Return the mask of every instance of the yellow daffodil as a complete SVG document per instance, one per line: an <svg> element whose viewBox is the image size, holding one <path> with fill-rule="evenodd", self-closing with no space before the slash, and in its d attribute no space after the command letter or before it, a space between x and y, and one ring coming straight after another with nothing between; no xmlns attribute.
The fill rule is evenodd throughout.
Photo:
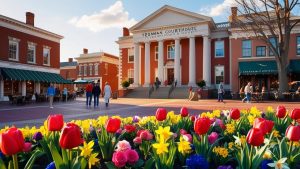
<svg viewBox="0 0 300 169"><path fill-rule="evenodd" d="M228 149L223 147L217 146L218 147L214 147L213 150L214 153L224 158L226 158L228 155Z"/></svg>
<svg viewBox="0 0 300 169"><path fill-rule="evenodd" d="M91 156L91 154L93 150L94 149L92 149L94 145L94 141L91 141L87 144L85 141L83 147L80 147L81 152L80 156L82 156L86 158L89 156Z"/></svg>
<svg viewBox="0 0 300 169"><path fill-rule="evenodd" d="M251 115L248 115L247 118L249 122L250 126L251 124L252 126L255 119L255 117Z"/></svg>
<svg viewBox="0 0 300 169"><path fill-rule="evenodd" d="M273 108L274 107L268 106L266 110L267 113L271 113L275 112Z"/></svg>
<svg viewBox="0 0 300 169"><path fill-rule="evenodd" d="M225 134L233 134L235 131L235 127L233 123L230 123L226 124L226 127Z"/></svg>
<svg viewBox="0 0 300 169"><path fill-rule="evenodd" d="M272 158L272 154L270 150L269 150L265 151L265 152L263 156L264 159L271 159Z"/></svg>
<svg viewBox="0 0 300 169"><path fill-rule="evenodd" d="M221 111L219 110L213 110L213 113L212 113L215 118L219 118L221 113Z"/></svg>
<svg viewBox="0 0 300 169"><path fill-rule="evenodd" d="M191 147L189 142L184 140L184 138L183 140L181 136L180 141L178 144L178 151L183 154L187 154L191 152Z"/></svg>
<svg viewBox="0 0 300 169"><path fill-rule="evenodd" d="M96 164L96 163L100 161L100 159L96 158L98 155L98 153L93 153L95 154L91 154L91 156L89 158L88 163L89 165L89 169L92 168L90 167Z"/></svg>
<svg viewBox="0 0 300 169"><path fill-rule="evenodd" d="M278 133L280 132L274 129L273 132L273 137L277 138L281 137L280 133Z"/></svg>
<svg viewBox="0 0 300 169"><path fill-rule="evenodd" d="M159 129L155 131L159 136L159 138L163 140L164 141L168 140L173 134L174 133L170 132L170 126L164 127L164 128L161 126L159 126Z"/></svg>
<svg viewBox="0 0 300 169"><path fill-rule="evenodd" d="M165 143L161 141L162 142L156 143L155 142L152 146L156 149L156 152L158 155L163 154L168 152L168 149L169 143Z"/></svg>
<svg viewBox="0 0 300 169"><path fill-rule="evenodd" d="M234 143L233 142L229 142L228 144L228 148L231 150L233 150Z"/></svg>

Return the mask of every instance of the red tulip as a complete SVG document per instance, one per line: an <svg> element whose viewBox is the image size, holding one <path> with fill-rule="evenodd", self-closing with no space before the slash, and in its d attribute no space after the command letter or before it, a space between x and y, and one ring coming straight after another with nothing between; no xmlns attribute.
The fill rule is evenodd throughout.
<svg viewBox="0 0 300 169"><path fill-rule="evenodd" d="M26 142L24 145L23 150L25 152L30 152L31 150L32 144L30 142Z"/></svg>
<svg viewBox="0 0 300 169"><path fill-rule="evenodd" d="M156 112L156 118L158 121L162 121L166 119L167 115L167 110L163 108L158 108Z"/></svg>
<svg viewBox="0 0 300 169"><path fill-rule="evenodd" d="M133 125L125 125L124 127L127 133L131 133L135 131L136 129L137 128Z"/></svg>
<svg viewBox="0 0 300 169"><path fill-rule="evenodd" d="M1 134L0 135L0 148L2 153L6 155L13 155L23 151L24 145L25 143L22 132L18 129L14 127L12 127L5 132Z"/></svg>
<svg viewBox="0 0 300 169"><path fill-rule="evenodd" d="M194 122L196 118L195 117L193 114L192 116L190 116L191 121Z"/></svg>
<svg viewBox="0 0 300 169"><path fill-rule="evenodd" d="M295 120L296 120L300 119L300 108L296 108L292 110L290 114L290 117Z"/></svg>
<svg viewBox="0 0 300 169"><path fill-rule="evenodd" d="M279 118L284 118L286 115L286 108L283 106L278 106L276 112L276 116Z"/></svg>
<svg viewBox="0 0 300 169"><path fill-rule="evenodd" d="M108 119L108 120L106 124L106 128L107 132L112 133L116 133L119 128L120 128L121 124L121 120L117 118L112 118Z"/></svg>
<svg viewBox="0 0 300 169"><path fill-rule="evenodd" d="M287 138L291 141L296 141L297 143L300 139L300 126L298 126L290 125L287 129L285 134Z"/></svg>
<svg viewBox="0 0 300 169"><path fill-rule="evenodd" d="M59 114L55 115L49 115L47 120L48 126L48 130L51 131L60 131L63 127L64 124L63 115Z"/></svg>
<svg viewBox="0 0 300 169"><path fill-rule="evenodd" d="M203 117L205 118L199 118L195 120L194 126L194 130L197 134L202 135L207 133L210 128L211 122L209 118Z"/></svg>
<svg viewBox="0 0 300 169"><path fill-rule="evenodd" d="M259 129L255 128L251 128L253 129L250 129L247 135L247 138L246 139L248 144L255 146L260 146L264 141L264 136L263 132Z"/></svg>
<svg viewBox="0 0 300 169"><path fill-rule="evenodd" d="M180 111L181 117L187 117L189 114L188 109L186 107L182 107Z"/></svg>
<svg viewBox="0 0 300 169"><path fill-rule="evenodd" d="M73 123L67 123L67 124L62 130L59 141L60 146L65 149L71 149L75 147L77 147L83 143L83 139L82 139L80 127Z"/></svg>
<svg viewBox="0 0 300 169"><path fill-rule="evenodd" d="M240 113L239 109L235 108L234 108L230 110L230 118L234 120L238 120L240 117Z"/></svg>
<svg viewBox="0 0 300 169"><path fill-rule="evenodd" d="M263 118L256 118L254 121L253 128L261 129L261 130L265 136L266 133L271 133L272 130L274 125L274 122L270 120L267 120Z"/></svg>

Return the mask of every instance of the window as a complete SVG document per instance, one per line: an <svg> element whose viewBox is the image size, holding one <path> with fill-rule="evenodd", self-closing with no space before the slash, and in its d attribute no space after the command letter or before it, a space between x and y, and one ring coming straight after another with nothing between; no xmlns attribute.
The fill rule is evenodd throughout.
<svg viewBox="0 0 300 169"><path fill-rule="evenodd" d="M50 65L50 48L44 48L43 51L43 64L46 65Z"/></svg>
<svg viewBox="0 0 300 169"><path fill-rule="evenodd" d="M19 43L16 39L15 41L15 38L13 38L9 40L9 60L11 60L18 61L19 59Z"/></svg>
<svg viewBox="0 0 300 169"><path fill-rule="evenodd" d="M108 63L105 63L105 75L108 75Z"/></svg>
<svg viewBox="0 0 300 169"><path fill-rule="evenodd" d="M167 48L168 53L167 54L168 59L174 59L175 57L175 45L174 44L172 45L168 45Z"/></svg>
<svg viewBox="0 0 300 169"><path fill-rule="evenodd" d="M93 65L91 65L93 64L89 65L89 75L93 75Z"/></svg>
<svg viewBox="0 0 300 169"><path fill-rule="evenodd" d="M134 81L134 69L128 69L128 80L131 85Z"/></svg>
<svg viewBox="0 0 300 169"><path fill-rule="evenodd" d="M78 74L80 77L82 74L82 65L79 65Z"/></svg>
<svg viewBox="0 0 300 169"><path fill-rule="evenodd" d="M94 67L94 73L95 71L94 75L98 75L98 64L95 64Z"/></svg>
<svg viewBox="0 0 300 169"><path fill-rule="evenodd" d="M223 57L224 57L224 41L215 41L215 56L216 58Z"/></svg>
<svg viewBox="0 0 300 169"><path fill-rule="evenodd" d="M36 45L32 43L30 43L28 44L27 55L27 62L30 63L35 63L36 53Z"/></svg>
<svg viewBox="0 0 300 169"><path fill-rule="evenodd" d="M158 46L155 46L155 61L159 60L158 59Z"/></svg>
<svg viewBox="0 0 300 169"><path fill-rule="evenodd" d="M224 66L222 65L217 65L219 66L215 66L215 80L216 84L219 84L220 82L224 82Z"/></svg>
<svg viewBox="0 0 300 169"><path fill-rule="evenodd" d="M242 57L251 57L252 55L252 51L251 53L252 49L251 44L251 40L243 40L242 43Z"/></svg>
<svg viewBox="0 0 300 169"><path fill-rule="evenodd" d="M133 50L134 49L130 48L128 50L128 63L133 63L134 61L134 57Z"/></svg>
<svg viewBox="0 0 300 169"><path fill-rule="evenodd" d="M266 56L266 46L257 46L256 49L256 56L259 57Z"/></svg>
<svg viewBox="0 0 300 169"><path fill-rule="evenodd" d="M84 65L84 76L87 76L87 65Z"/></svg>
<svg viewBox="0 0 300 169"><path fill-rule="evenodd" d="M269 38L269 41L275 49L276 49L278 45L277 38L271 37L273 38ZM271 47L269 47L269 56L274 56L274 54L272 50L271 51Z"/></svg>
<svg viewBox="0 0 300 169"><path fill-rule="evenodd" d="M297 36L297 44L296 42L297 46L296 49L297 47L297 55L300 55L300 36Z"/></svg>

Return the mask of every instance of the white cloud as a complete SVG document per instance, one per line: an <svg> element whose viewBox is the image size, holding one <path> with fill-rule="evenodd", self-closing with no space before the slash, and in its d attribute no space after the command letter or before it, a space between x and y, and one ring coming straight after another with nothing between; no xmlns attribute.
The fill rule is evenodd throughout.
<svg viewBox="0 0 300 169"><path fill-rule="evenodd" d="M232 6L236 5L236 4L235 0L224 0L222 3L215 6L208 7L204 7L200 9L200 13L208 15L213 17L214 16L219 16L224 15L225 11L226 11Z"/></svg>
<svg viewBox="0 0 300 169"><path fill-rule="evenodd" d="M82 28L86 28L94 32L99 32L106 29L113 28L129 27L134 25L137 21L133 18L129 19L129 14L128 12L124 10L123 3L120 1L116 1L115 3L106 9L104 9L91 15L84 15L80 17L75 17L68 21L77 27Z"/></svg>

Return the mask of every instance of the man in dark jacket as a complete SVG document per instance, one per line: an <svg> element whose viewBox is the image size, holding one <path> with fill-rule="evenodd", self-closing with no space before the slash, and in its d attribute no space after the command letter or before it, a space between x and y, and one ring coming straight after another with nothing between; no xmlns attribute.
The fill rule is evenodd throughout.
<svg viewBox="0 0 300 169"><path fill-rule="evenodd" d="M99 86L99 83L98 83L93 87L92 92L93 96L94 94L94 107L97 106L98 108L99 102L99 95L101 94L101 90Z"/></svg>

